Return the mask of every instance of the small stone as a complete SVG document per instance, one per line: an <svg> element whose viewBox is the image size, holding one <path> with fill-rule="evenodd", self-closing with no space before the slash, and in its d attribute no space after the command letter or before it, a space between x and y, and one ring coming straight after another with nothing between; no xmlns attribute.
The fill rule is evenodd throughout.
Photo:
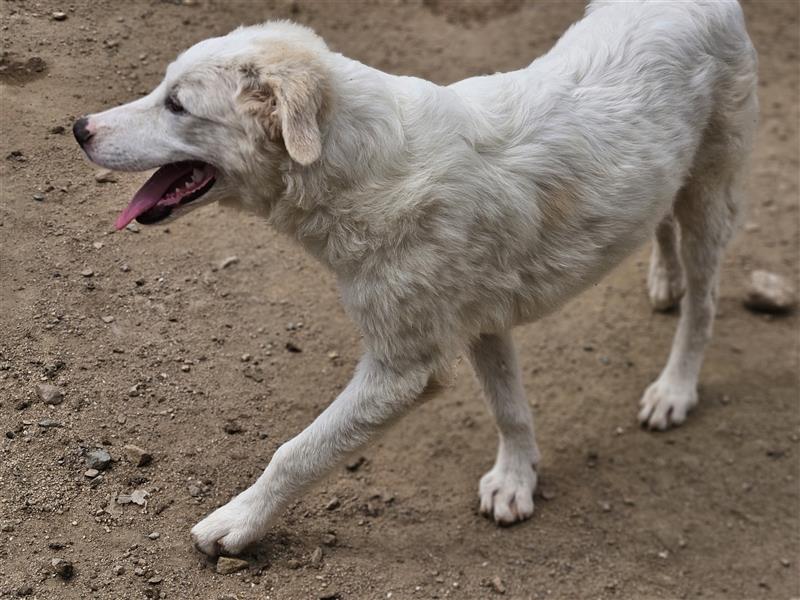
<svg viewBox="0 0 800 600"><path fill-rule="evenodd" d="M157 585L161 583L163 579L160 577L156 576L147 580L147 583L151 585Z"/></svg>
<svg viewBox="0 0 800 600"><path fill-rule="evenodd" d="M111 455L103 449L98 448L88 453L86 457L87 467L101 471L106 469L110 466L112 459Z"/></svg>
<svg viewBox="0 0 800 600"><path fill-rule="evenodd" d="M152 462L152 455L140 447L132 444L126 444L123 448L126 458L133 464L138 467L146 466Z"/></svg>
<svg viewBox="0 0 800 600"><path fill-rule="evenodd" d="M598 503L600 507L603 512L611 512L612 508L611 504L606 501L602 501Z"/></svg>
<svg viewBox="0 0 800 600"><path fill-rule="evenodd" d="M240 358L241 362L250 362L251 358L252 360L252 355L248 353L243 353Z"/></svg>
<svg viewBox="0 0 800 600"><path fill-rule="evenodd" d="M335 534L330 531L322 536L321 541L323 545L331 547L335 546L337 543L337 538Z"/></svg>
<svg viewBox="0 0 800 600"><path fill-rule="evenodd" d="M50 128L50 133L55 135L59 135L64 134L66 130L64 126L62 125L57 125Z"/></svg>
<svg viewBox="0 0 800 600"><path fill-rule="evenodd" d="M125 567L122 565L117 565L113 568L112 572L117 576L122 576L125 572Z"/></svg>
<svg viewBox="0 0 800 600"><path fill-rule="evenodd" d="M138 233L142 230L141 229L135 222L132 222L127 225L126 226L126 230L131 232L134 233Z"/></svg>
<svg viewBox="0 0 800 600"><path fill-rule="evenodd" d="M302 564L299 560L292 558L288 560L287 561L287 567L290 569L294 570L299 569L302 565Z"/></svg>
<svg viewBox="0 0 800 600"><path fill-rule="evenodd" d="M109 324L114 322L115 321L115 317L113 316L102 316L101 319L104 323Z"/></svg>
<svg viewBox="0 0 800 600"><path fill-rule="evenodd" d="M24 584L18 588L17 588L16 592L16 596L20 597L24 597L29 596L33 594L33 587L29 584Z"/></svg>
<svg viewBox="0 0 800 600"><path fill-rule="evenodd" d="M546 488L541 490L540 494L543 500L548 501L555 499L556 495L554 491L552 489Z"/></svg>
<svg viewBox="0 0 800 600"><path fill-rule="evenodd" d="M65 580L70 579L74 573L74 568L71 562L61 558L53 558L50 563L53 573Z"/></svg>
<svg viewBox="0 0 800 600"><path fill-rule="evenodd" d="M289 352L294 353L301 353L302 349L292 342L288 341L287 343L286 341L285 347Z"/></svg>
<svg viewBox="0 0 800 600"><path fill-rule="evenodd" d="M64 394L62 390L55 386L48 384L37 384L36 390L39 397L44 403L51 405L60 405L64 400Z"/></svg>
<svg viewBox="0 0 800 600"><path fill-rule="evenodd" d="M327 357L332 361L333 361L339 358L339 356L338 352L334 351L331 351L327 353Z"/></svg>
<svg viewBox="0 0 800 600"><path fill-rule="evenodd" d="M223 430L227 433L232 435L240 433L243 431L242 427L238 423L230 421L223 426Z"/></svg>
<svg viewBox="0 0 800 600"><path fill-rule="evenodd" d="M337 497L333 497L326 505L325 508L330 511L337 509L341 504L339 499Z"/></svg>
<svg viewBox="0 0 800 600"><path fill-rule="evenodd" d="M84 277L91 277L94 275L94 271L89 268L87 268L81 271L81 275Z"/></svg>
<svg viewBox="0 0 800 600"><path fill-rule="evenodd" d="M782 566L787 568L790 567L791 563L789 559L785 558L782 558L781 557L780 562Z"/></svg>
<svg viewBox="0 0 800 600"><path fill-rule="evenodd" d="M490 580L491 587L493 591L499 594L505 594L506 590L504 583L499 576L495 576Z"/></svg>
<svg viewBox="0 0 800 600"><path fill-rule="evenodd" d="M219 264L219 269L225 269L233 265L238 263L240 261L239 257L235 256L229 256L222 260Z"/></svg>
<svg viewBox="0 0 800 600"><path fill-rule="evenodd" d="M112 171L108 169L102 169L95 172L94 177L95 181L99 183L115 183L118 181L116 177Z"/></svg>
<svg viewBox="0 0 800 600"><path fill-rule="evenodd" d="M125 263L124 263L120 266L120 270L123 272L129 272L131 269L129 265Z"/></svg>
<svg viewBox="0 0 800 600"><path fill-rule="evenodd" d="M322 547L317 547L312 553L310 559L310 564L314 566L318 566L322 565L324 553Z"/></svg>
<svg viewBox="0 0 800 600"><path fill-rule="evenodd" d="M92 478L92 479L98 476L100 472L96 469L94 468L90 468L85 471L84 475L88 478Z"/></svg>
<svg viewBox="0 0 800 600"><path fill-rule="evenodd" d="M39 421L38 425L43 428L54 428L63 427L63 424L61 422L48 418L46 418Z"/></svg>
<svg viewBox="0 0 800 600"><path fill-rule="evenodd" d="M146 498L150 495L147 491L142 489L135 489L130 495L130 502L134 503L141 506L146 506L147 502Z"/></svg>
<svg viewBox="0 0 800 600"><path fill-rule="evenodd" d="M32 195L33 200L36 201L41 202L45 200L45 195L40 193L36 193Z"/></svg>
<svg viewBox="0 0 800 600"><path fill-rule="evenodd" d="M56 11L51 14L52 19L56 21L63 21L67 19L67 14L63 12L60 11Z"/></svg>
<svg viewBox="0 0 800 600"><path fill-rule="evenodd" d="M658 557L662 559L667 559L669 555L668 551L665 550L663 551L658 552Z"/></svg>
<svg viewBox="0 0 800 600"><path fill-rule="evenodd" d="M359 457L349 462L345 466L348 471L356 471L366 462L366 458L360 455Z"/></svg>
<svg viewBox="0 0 800 600"><path fill-rule="evenodd" d="M147 537L151 540L156 540L160 538L160 533L156 532L151 532Z"/></svg>
<svg viewBox="0 0 800 600"><path fill-rule="evenodd" d="M750 287L744 300L744 305L749 309L754 311L772 313L785 313L790 311L797 305L797 298L794 290L787 279L777 274L761 270L756 270L751 273Z"/></svg>
<svg viewBox="0 0 800 600"><path fill-rule="evenodd" d="M234 573L246 568L250 565L247 561L235 558L223 556L219 558L216 567L216 572L225 575Z"/></svg>

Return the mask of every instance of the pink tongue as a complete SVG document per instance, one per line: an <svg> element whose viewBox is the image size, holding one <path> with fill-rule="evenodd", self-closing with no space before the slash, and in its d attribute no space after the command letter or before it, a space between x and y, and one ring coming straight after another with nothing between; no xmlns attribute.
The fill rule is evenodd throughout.
<svg viewBox="0 0 800 600"><path fill-rule="evenodd" d="M116 220L115 227L118 231L125 228L131 221L157 204L162 197L167 193L175 182L183 175L191 172L192 166L184 164L168 164L158 169L138 191L128 205L120 214Z"/></svg>

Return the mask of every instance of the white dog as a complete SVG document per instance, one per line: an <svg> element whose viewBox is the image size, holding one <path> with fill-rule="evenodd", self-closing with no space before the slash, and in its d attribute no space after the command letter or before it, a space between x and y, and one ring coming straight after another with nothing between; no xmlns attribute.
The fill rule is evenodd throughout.
<svg viewBox="0 0 800 600"><path fill-rule="evenodd" d="M160 167L116 220L119 229L135 218L149 224L213 201L242 206L266 217L278 230L291 236L336 274L345 306L364 334L365 352L348 387L306 430L279 448L256 483L192 528L194 542L205 554L236 553L260 538L279 511L377 431L437 389L459 353L468 353L500 430L496 465L479 481L480 510L505 525L531 516L539 453L509 329L544 316L595 281L656 232L648 283L654 308L667 309L683 298L679 325L667 366L643 395L640 422L657 430L681 423L697 401L697 380L713 321L719 261L741 205L742 179L757 120L756 58L737 2L592 2L584 19L572 26L550 52L520 71L473 78L444 87L416 78L391 76L333 52L310 29L283 21L242 28L191 47L168 67L164 81L149 95L127 105L79 119L73 131L91 160L107 168L136 171Z"/></svg>

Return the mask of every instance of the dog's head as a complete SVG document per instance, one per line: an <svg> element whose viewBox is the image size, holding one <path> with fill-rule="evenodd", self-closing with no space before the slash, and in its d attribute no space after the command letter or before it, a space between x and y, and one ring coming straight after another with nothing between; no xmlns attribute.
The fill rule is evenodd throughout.
<svg viewBox="0 0 800 600"><path fill-rule="evenodd" d="M72 130L90 160L106 168L130 172L158 168L115 221L119 230L134 219L147 224L162 221L209 202L259 196L255 202L268 202L281 191L281 172L300 166L305 167L319 160L322 149L321 125L328 97L324 42L307 28L284 21L238 29L226 36L202 41L182 54L167 69L165 78L151 93L137 101L78 119Z"/></svg>

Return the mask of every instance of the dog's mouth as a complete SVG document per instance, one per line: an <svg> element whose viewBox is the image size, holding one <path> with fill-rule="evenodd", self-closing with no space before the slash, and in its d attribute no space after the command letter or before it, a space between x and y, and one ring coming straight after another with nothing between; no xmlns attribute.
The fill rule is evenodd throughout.
<svg viewBox="0 0 800 600"><path fill-rule="evenodd" d="M216 181L217 171L212 165L199 161L184 161L165 165L159 168L138 191L128 205L117 218L115 225L117 230L123 229L134 219L143 224L152 224L166 219L175 209L197 200L209 191Z"/></svg>

